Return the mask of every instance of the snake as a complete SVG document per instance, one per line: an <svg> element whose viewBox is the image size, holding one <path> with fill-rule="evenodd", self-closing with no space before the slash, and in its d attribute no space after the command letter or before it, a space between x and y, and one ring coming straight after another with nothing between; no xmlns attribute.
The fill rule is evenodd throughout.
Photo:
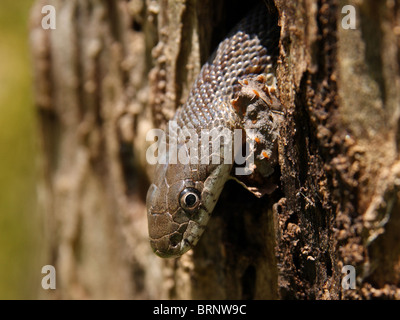
<svg viewBox="0 0 400 320"><path fill-rule="evenodd" d="M260 100L265 110L271 107L271 92L273 88L265 84L269 80L275 80L274 74L280 31L276 12L272 11L262 2L248 12L221 42L208 60L202 67L190 90L187 100L176 112L172 120L179 132L190 130L199 133L203 130L232 131L236 129L245 130L257 121L251 119L250 104L254 110L254 100ZM232 172L235 163L211 161L212 155L224 160L226 145L221 145L220 149L209 156L210 162L190 161L188 163L171 161L169 154L165 150L163 156L165 161L156 165L154 178L147 193L146 202L150 245L155 254L163 258L177 258L195 246L203 233L227 180L233 177ZM166 132L168 146L175 138L177 153L188 154L187 141L176 141L177 134L170 130ZM267 134L266 140L273 140L277 135ZM270 155L264 154L264 158L268 159Z"/></svg>

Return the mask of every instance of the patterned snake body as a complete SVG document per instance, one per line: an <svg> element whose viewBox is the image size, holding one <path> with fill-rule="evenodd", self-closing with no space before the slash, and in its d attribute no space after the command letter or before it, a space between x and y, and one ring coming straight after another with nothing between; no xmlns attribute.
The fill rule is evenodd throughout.
<svg viewBox="0 0 400 320"><path fill-rule="evenodd" d="M264 104L272 99L264 94L269 88L264 83L273 70L279 32L276 16L269 13L264 5L255 8L242 20L220 44L209 60L202 68L192 88L187 101L176 113L173 119L177 126L177 133L170 130L167 134L168 142L177 141L179 134L188 129L193 130L200 134L200 130L208 129L221 131L225 129L232 131L237 128L247 129L246 121L239 109L245 112L252 99L264 95L263 108L270 107L270 103ZM196 244L204 230L225 183L229 179L233 164L227 163L211 164L211 157L216 156L224 160L224 146L218 152L210 155L207 163L196 162L172 164L167 153L163 155L167 164L157 164L155 179L148 190L147 203L150 243L155 253L162 257L176 257L182 255ZM240 99L240 93L246 85L259 75L263 75L258 80L264 89L258 91L250 88L254 93L251 99ZM176 152L189 155L186 143L178 140ZM267 140L273 140L277 136L271 134Z"/></svg>

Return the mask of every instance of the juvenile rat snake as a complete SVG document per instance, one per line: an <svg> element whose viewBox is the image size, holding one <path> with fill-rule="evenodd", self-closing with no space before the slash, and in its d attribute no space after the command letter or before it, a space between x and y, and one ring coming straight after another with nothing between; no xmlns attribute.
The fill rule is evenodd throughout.
<svg viewBox="0 0 400 320"><path fill-rule="evenodd" d="M274 74L279 35L279 30L276 13L271 13L263 3L251 10L219 45L217 49L202 69L191 89L189 96L185 104L178 109L173 119L179 130L192 129L198 132L204 129L221 129L228 128L231 132L236 128L246 129L243 113L246 114L247 104L252 103L251 99L244 99L244 106L237 107L238 97L244 86L254 79L265 89L253 90L255 98L260 98L260 93L265 94L264 109L271 106L265 102L271 101L268 86L263 83ZM233 164L226 163L214 164L190 163L186 164L180 163L172 164L167 154L165 154L166 164L157 164L155 178L148 191L147 200L148 221L150 242L155 253L162 257L176 257L182 255L196 244L204 230L225 183L231 176ZM187 152L187 146L178 142L177 151ZM218 154L223 159L223 146ZM174 138L167 132L169 142Z"/></svg>

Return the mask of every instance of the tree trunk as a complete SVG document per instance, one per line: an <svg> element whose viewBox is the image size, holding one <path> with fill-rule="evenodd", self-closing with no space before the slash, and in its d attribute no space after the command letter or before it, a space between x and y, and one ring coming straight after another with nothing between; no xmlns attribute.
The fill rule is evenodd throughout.
<svg viewBox="0 0 400 320"><path fill-rule="evenodd" d="M53 0L58 24L55 30L44 30L41 25L44 0L37 0L31 15L31 42L36 100L41 125L43 182L40 187L48 245L46 264L54 265L57 272L57 289L47 295L52 298L193 299L343 299L400 298L400 166L399 157L400 135L400 4L397 0L379 1L331 0L273 1L279 13L281 30L277 75L281 101L285 110L285 120L280 130L279 157L280 187L271 195L258 199L234 182L227 183L205 232L195 249L177 259L163 260L152 253L148 240L145 197L154 168L145 161L146 132L153 127L164 127L178 106L183 103L202 65L230 29L256 1L136 0ZM342 7L353 4L356 14L356 29L344 29ZM355 266L356 289L343 289L343 265Z"/></svg>

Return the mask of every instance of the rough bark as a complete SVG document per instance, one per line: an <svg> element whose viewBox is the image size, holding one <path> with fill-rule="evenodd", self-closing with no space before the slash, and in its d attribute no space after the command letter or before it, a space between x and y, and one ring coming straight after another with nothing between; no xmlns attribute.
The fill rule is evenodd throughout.
<svg viewBox="0 0 400 320"><path fill-rule="evenodd" d="M138 0L131 1L81 0L53 0L57 15L57 30L42 30L41 24L43 0L38 0L32 9L31 37L36 99L42 134L42 163L44 179L41 185L43 210L46 220L48 264L56 266L58 283L53 298L287 299L339 299L400 298L400 164L399 159L400 117L400 7L397 1L350 1L332 0L274 1L280 16L281 35L279 63L277 73L281 101L285 108L285 118L279 141L279 189L271 195L258 199L237 184L230 182L225 187L206 231L195 249L176 260L162 260L153 254L148 243L145 197L153 169L145 160L146 134L151 127L163 127L187 96L191 85L202 65L221 39L254 1ZM341 8L347 4L355 5L357 15L357 28L346 30L341 27ZM356 290L344 290L341 285L343 264L357 267Z"/></svg>

